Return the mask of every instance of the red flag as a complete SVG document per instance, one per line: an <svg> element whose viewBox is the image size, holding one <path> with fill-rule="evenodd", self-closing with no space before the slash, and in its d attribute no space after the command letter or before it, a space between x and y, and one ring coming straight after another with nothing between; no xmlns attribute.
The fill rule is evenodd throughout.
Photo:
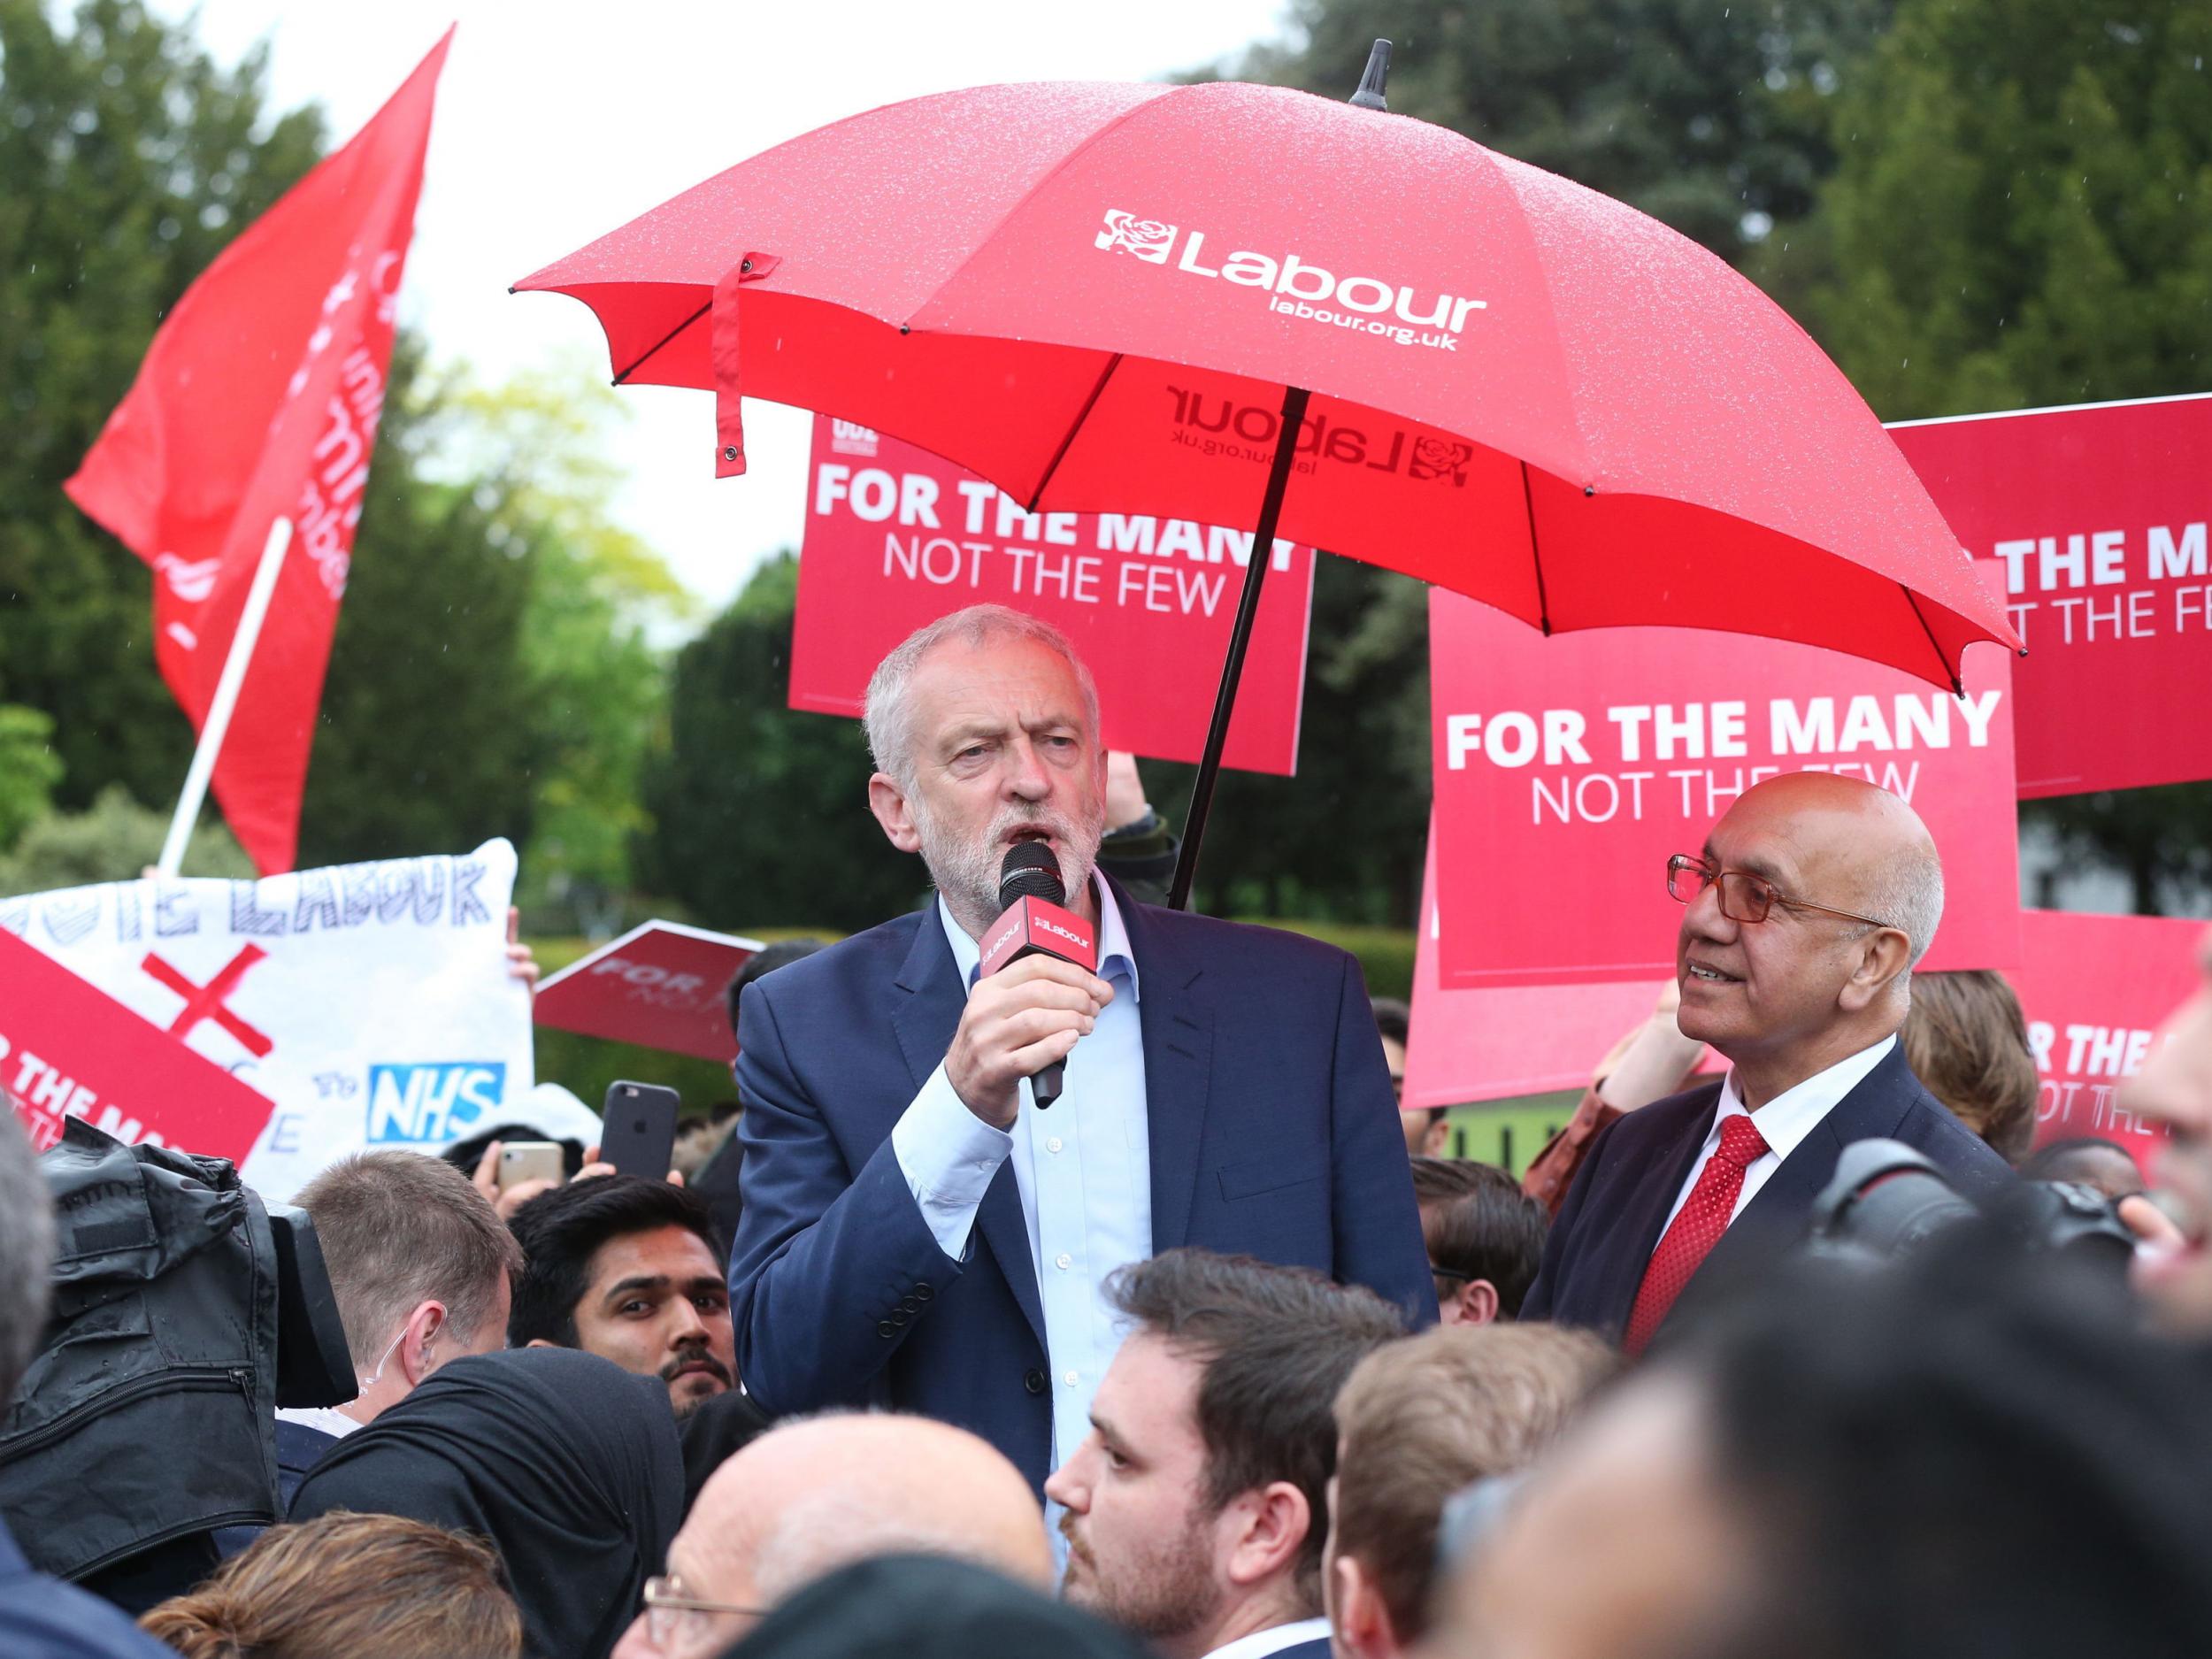
<svg viewBox="0 0 2212 1659"><path fill-rule="evenodd" d="M203 725L272 522L289 516L295 534L213 773L212 787L233 831L264 875L291 870L314 724L384 395L400 283L420 185L436 83L451 30L353 141L322 162L226 249L183 296L155 337L136 380L66 488L74 502L153 567L157 662L196 730Z"/></svg>

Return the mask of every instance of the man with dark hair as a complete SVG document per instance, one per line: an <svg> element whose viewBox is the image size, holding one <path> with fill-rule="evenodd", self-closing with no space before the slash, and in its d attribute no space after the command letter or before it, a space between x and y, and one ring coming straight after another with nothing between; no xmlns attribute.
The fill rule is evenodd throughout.
<svg viewBox="0 0 2212 1659"><path fill-rule="evenodd" d="M721 1245L706 1209L695 1194L667 1182L620 1174L583 1179L535 1197L518 1210L511 1224L526 1260L507 1328L510 1345L577 1348L609 1359L634 1373L661 1377L680 1417L735 1386L734 1343Z"/></svg>
<svg viewBox="0 0 2212 1659"><path fill-rule="evenodd" d="M1608 1659L1923 1659L1926 1655L2196 1659L2212 1651L2212 1440L2204 1352L2147 1334L2138 1311L2100 1279L2070 1276L2062 1263L1962 1238L1890 1272L1801 1263L1697 1328L1567 1432L1491 1532L1474 1537L1433 1647L1440 1655L1606 1655Z"/></svg>
<svg viewBox="0 0 2212 1659"><path fill-rule="evenodd" d="M1400 1102L1400 1119L1409 1156L1440 1156L1450 1135L1445 1107L1436 1107L1408 1110L1402 1102L1410 1016L1409 1004L1394 997L1372 996L1371 1005L1394 1090Z"/></svg>
<svg viewBox="0 0 2212 1659"><path fill-rule="evenodd" d="M2133 1156L2126 1149L2099 1136L2078 1136L2055 1141L2037 1149L2019 1165L2019 1173L2026 1181L2073 1182L2089 1186L2114 1202L2147 1192L2147 1185Z"/></svg>
<svg viewBox="0 0 2212 1659"><path fill-rule="evenodd" d="M1148 1639L1164 1659L1260 1658L1327 1659L1329 1626L1322 1612L1321 1558L1337 1440L1332 1402L1357 1363L1404 1329L1398 1310L1366 1289L1336 1286L1315 1272L1181 1248L1118 1270L1105 1282L1107 1298L1132 1325L1093 1399L1090 1434L1047 1483L1047 1495L1066 1509L1059 1525L1069 1545L1064 1594Z"/></svg>
<svg viewBox="0 0 2212 1659"><path fill-rule="evenodd" d="M55 1240L51 1199L17 1118L12 1099L0 1088L0 1417L4 1417L38 1344L47 1317ZM137 1632L118 1609L65 1582L33 1570L0 1520L0 1652L12 1659L174 1659L170 1649ZM88 1482L97 1482L97 1470L87 1470Z"/></svg>
<svg viewBox="0 0 2212 1659"><path fill-rule="evenodd" d="M1415 1192L1444 1325L1479 1325L1517 1318L1540 1262L1548 1220L1542 1205L1502 1169L1473 1161L1415 1157L1412 1164Z"/></svg>

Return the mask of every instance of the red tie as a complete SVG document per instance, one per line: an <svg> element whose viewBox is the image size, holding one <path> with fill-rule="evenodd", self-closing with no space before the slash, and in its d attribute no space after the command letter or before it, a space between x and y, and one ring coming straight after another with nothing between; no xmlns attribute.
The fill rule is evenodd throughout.
<svg viewBox="0 0 2212 1659"><path fill-rule="evenodd" d="M1624 1351L1632 1356L1641 1353L1680 1294L1728 1226L1749 1164L1769 1152L1763 1136L1748 1115L1736 1114L1724 1120L1719 1146L1701 1171L1688 1198L1650 1257L1633 1306L1624 1341Z"/></svg>

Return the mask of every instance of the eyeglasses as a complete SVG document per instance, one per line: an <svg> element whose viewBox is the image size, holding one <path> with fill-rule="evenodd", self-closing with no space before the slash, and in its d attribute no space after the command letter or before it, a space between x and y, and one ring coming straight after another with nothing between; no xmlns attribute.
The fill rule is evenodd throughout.
<svg viewBox="0 0 2212 1659"><path fill-rule="evenodd" d="M694 1598L685 1594L680 1578L671 1576L649 1578L643 1588L645 1633L650 1647L662 1653L704 1647L711 1633L708 1617L717 1614L758 1617L765 1610L757 1608Z"/></svg>
<svg viewBox="0 0 2212 1659"><path fill-rule="evenodd" d="M1686 905L1694 902L1709 886L1718 883L1721 912L1726 918L1747 925L1764 921L1774 906L1824 913L1879 928L1896 928L1896 924L1790 897L1760 878L1741 871L1717 870L1694 856L1678 854L1668 860L1668 888L1671 896Z"/></svg>

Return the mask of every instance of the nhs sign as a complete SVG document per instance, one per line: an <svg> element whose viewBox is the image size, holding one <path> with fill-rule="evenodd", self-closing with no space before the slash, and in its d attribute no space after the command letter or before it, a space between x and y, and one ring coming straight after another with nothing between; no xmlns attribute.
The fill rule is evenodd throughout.
<svg viewBox="0 0 2212 1659"><path fill-rule="evenodd" d="M449 1062L443 1063L373 1064L370 1067L367 1135L369 1143L442 1143L463 1137L501 1105L504 1094L506 1066L503 1062Z"/></svg>

